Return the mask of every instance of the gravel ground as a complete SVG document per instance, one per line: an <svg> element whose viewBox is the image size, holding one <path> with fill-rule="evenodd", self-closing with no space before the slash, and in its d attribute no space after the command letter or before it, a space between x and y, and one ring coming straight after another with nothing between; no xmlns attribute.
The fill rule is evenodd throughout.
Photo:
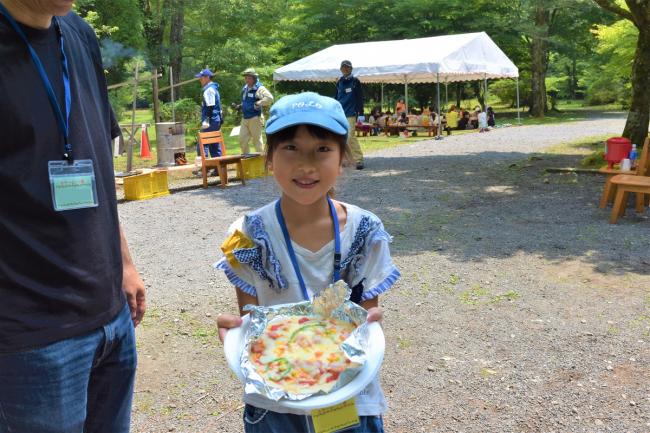
<svg viewBox="0 0 650 433"><path fill-rule="evenodd" d="M379 215L394 238L392 253L404 277L382 298L387 348L381 379L390 406L384 422L387 432L650 432L650 284L649 215L634 216L632 211L616 225L607 224L610 211L597 208L603 182L600 176L546 173L544 168L574 165L578 156L541 152L552 145L593 135L621 133L624 121L620 113L572 123L499 129L483 134L453 136L440 141L424 141L370 154L364 171L346 170L338 189L338 198L361 205ZM231 220L279 196L272 178L253 180L248 185L185 191L160 199L120 204L119 211L136 262L148 287L149 311L138 331L140 362L133 416L133 432L242 432L241 386L226 366L213 321L219 312L236 312L234 291L224 276L212 270L211 264L221 256L218 247Z"/></svg>

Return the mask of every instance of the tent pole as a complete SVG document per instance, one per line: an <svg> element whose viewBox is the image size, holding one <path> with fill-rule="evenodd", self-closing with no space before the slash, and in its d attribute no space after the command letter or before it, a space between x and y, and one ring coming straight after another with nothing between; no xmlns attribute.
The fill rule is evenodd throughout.
<svg viewBox="0 0 650 433"><path fill-rule="evenodd" d="M406 75L404 76L405 80L405 104L406 110L407 116L409 111L408 102L408 83Z"/></svg>
<svg viewBox="0 0 650 433"><path fill-rule="evenodd" d="M487 104L488 95L488 91L486 74L484 74L484 101L485 109L487 109L488 103Z"/></svg>
<svg viewBox="0 0 650 433"><path fill-rule="evenodd" d="M384 83L381 83L381 112L383 112L384 102Z"/></svg>
<svg viewBox="0 0 650 433"><path fill-rule="evenodd" d="M448 83L446 80L445 85L445 105L447 108L448 104Z"/></svg>
<svg viewBox="0 0 650 433"><path fill-rule="evenodd" d="M441 127L442 123L440 107L440 87L439 76L439 72L437 72L436 80L437 90L437 110L438 118L437 134L436 139L440 140L441 138L442 140L441 131Z"/></svg>
<svg viewBox="0 0 650 433"><path fill-rule="evenodd" d="M518 124L521 125L520 112L520 107L519 84L518 77L516 77L516 87L517 93L516 91L517 101L517 114Z"/></svg>

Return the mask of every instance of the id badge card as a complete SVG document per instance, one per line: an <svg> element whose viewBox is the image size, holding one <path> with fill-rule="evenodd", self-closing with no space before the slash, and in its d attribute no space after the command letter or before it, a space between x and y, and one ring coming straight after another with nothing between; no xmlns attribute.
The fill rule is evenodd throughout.
<svg viewBox="0 0 650 433"><path fill-rule="evenodd" d="M62 211L94 207L98 206L96 183L92 160L76 160L71 164L66 161L48 161L48 169L53 203L55 211Z"/></svg>
<svg viewBox="0 0 650 433"><path fill-rule="evenodd" d="M312 411L311 415L315 433L333 433L348 429L360 425L359 417L356 407L354 397L342 403L329 407Z"/></svg>

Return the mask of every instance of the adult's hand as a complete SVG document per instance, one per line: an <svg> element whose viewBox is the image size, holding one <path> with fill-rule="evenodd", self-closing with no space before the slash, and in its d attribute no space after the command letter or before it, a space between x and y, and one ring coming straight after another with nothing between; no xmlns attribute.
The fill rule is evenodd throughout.
<svg viewBox="0 0 650 433"><path fill-rule="evenodd" d="M231 314L219 314L217 317L217 323L219 334L219 338L222 343L229 329L238 327L242 325L242 320L240 316Z"/></svg>
<svg viewBox="0 0 650 433"><path fill-rule="evenodd" d="M125 265L123 269L123 289L126 295L130 310L133 323L136 328L142 320L146 310L146 303L145 286L139 274L133 265Z"/></svg>

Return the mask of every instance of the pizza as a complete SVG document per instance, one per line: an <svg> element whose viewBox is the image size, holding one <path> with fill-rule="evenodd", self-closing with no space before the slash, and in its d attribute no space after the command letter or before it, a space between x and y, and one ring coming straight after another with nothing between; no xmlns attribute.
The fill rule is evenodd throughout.
<svg viewBox="0 0 650 433"><path fill-rule="evenodd" d="M291 316L271 320L263 332L250 346L250 359L256 370L268 385L276 387L293 394L313 394L320 391L329 392L337 382L342 371L360 365L349 360L340 346L356 328L354 324L330 318L326 319L309 316Z"/></svg>

